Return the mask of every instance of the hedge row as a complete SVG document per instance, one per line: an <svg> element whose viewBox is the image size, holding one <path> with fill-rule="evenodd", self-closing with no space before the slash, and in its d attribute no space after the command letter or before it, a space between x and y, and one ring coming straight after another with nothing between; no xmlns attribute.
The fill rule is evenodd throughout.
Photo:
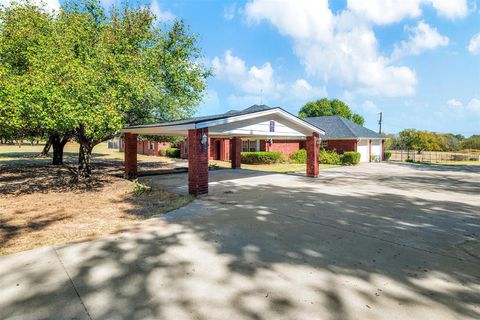
<svg viewBox="0 0 480 320"><path fill-rule="evenodd" d="M306 163L307 157L307 153L305 149L299 149L291 154L290 157L290 162L293 163L303 164Z"/></svg>
<svg viewBox="0 0 480 320"><path fill-rule="evenodd" d="M384 156L385 161L387 161L391 158L392 154L392 152L390 151L385 151Z"/></svg>
<svg viewBox="0 0 480 320"><path fill-rule="evenodd" d="M329 151L321 149L319 153L319 163L325 164L338 165L342 164L342 160L341 155L340 155L334 151Z"/></svg>
<svg viewBox="0 0 480 320"><path fill-rule="evenodd" d="M361 154L358 152L353 152L349 151L351 152L346 152L341 156L341 160L342 164L347 165L355 165L359 163L360 162Z"/></svg>
<svg viewBox="0 0 480 320"><path fill-rule="evenodd" d="M241 152L241 163L250 164L271 164L281 162L283 159L281 152Z"/></svg>
<svg viewBox="0 0 480 320"><path fill-rule="evenodd" d="M159 149L159 155L161 156L165 156L173 158L180 158L181 156L181 152L179 148L161 148L163 149Z"/></svg>

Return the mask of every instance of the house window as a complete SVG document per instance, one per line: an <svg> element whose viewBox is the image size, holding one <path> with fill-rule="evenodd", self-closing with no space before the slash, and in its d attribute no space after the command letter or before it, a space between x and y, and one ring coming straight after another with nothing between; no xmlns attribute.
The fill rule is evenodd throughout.
<svg viewBox="0 0 480 320"><path fill-rule="evenodd" d="M328 146L328 141L325 141L323 139L321 144L323 148L329 147Z"/></svg>
<svg viewBox="0 0 480 320"><path fill-rule="evenodd" d="M257 140L242 140L242 152L255 152L259 150L259 141Z"/></svg>
<svg viewBox="0 0 480 320"><path fill-rule="evenodd" d="M186 138L183 144L184 154L187 154L188 152L188 138Z"/></svg>
<svg viewBox="0 0 480 320"><path fill-rule="evenodd" d="M148 144L148 149L150 150L154 150L154 142L153 141L149 141Z"/></svg>

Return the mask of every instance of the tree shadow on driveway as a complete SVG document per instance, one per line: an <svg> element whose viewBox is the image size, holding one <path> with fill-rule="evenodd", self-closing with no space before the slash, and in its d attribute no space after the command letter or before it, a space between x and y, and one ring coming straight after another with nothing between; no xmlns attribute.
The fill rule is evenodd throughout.
<svg viewBox="0 0 480 320"><path fill-rule="evenodd" d="M477 241L480 233L480 205L448 199L433 201L419 195L415 197L388 192L370 193L360 188L356 193L339 192L329 192L323 188L328 181L313 186L282 186L268 182L258 185L238 184L231 181L220 181L221 190L229 191L197 199L188 206L168 214L166 219L156 219L138 226L138 230L91 242L59 247L46 258L33 257L20 259L10 256L0 258L0 284L6 293L0 300L0 319L15 315L26 318L50 319L71 317L84 318L87 310L92 319L294 319L445 318L480 319L480 276L478 252L461 245ZM79 297L71 297L64 291L73 284L86 309L72 307ZM57 253L71 278L58 276L62 267L53 262Z"/></svg>

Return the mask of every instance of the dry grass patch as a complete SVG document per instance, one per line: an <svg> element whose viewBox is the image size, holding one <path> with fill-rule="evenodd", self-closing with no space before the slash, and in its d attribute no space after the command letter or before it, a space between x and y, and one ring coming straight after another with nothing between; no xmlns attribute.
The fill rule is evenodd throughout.
<svg viewBox="0 0 480 320"><path fill-rule="evenodd" d="M136 183L109 175L96 173L92 181L74 185L69 167L35 166L15 167L0 167L0 255L27 250L42 246L77 241L114 233L132 226L141 220L176 209L188 203L193 198L172 193L154 186L150 188L143 188L141 192L134 192Z"/></svg>

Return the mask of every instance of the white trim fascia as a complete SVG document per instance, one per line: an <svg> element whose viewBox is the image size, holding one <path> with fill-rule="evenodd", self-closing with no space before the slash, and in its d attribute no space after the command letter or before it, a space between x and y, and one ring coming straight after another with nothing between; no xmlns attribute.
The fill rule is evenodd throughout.
<svg viewBox="0 0 480 320"><path fill-rule="evenodd" d="M303 127L309 128L312 132L316 132L320 134L324 134L326 133L322 130L290 114L279 108L275 108L277 109L273 109L252 113L220 119L207 121L198 123L194 126L198 129L200 128L211 127L250 119L272 114L279 114Z"/></svg>
<svg viewBox="0 0 480 320"><path fill-rule="evenodd" d="M195 125L193 123L191 124L180 125L166 126L152 126L148 127L130 128L126 128L121 130L121 132L127 133L137 133L139 134L147 132L152 132L153 136L154 132L163 133L163 132L167 133L170 131L187 131L191 129L195 129Z"/></svg>

